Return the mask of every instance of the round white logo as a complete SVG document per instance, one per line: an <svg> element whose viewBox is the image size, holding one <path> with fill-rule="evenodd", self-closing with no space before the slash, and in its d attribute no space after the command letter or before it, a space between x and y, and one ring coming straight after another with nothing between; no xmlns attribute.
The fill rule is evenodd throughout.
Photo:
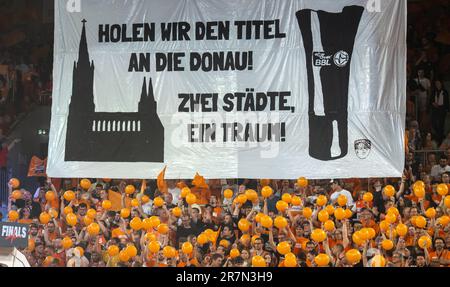
<svg viewBox="0 0 450 287"><path fill-rule="evenodd" d="M349 60L349 56L347 52L340 50L342 51L337 52L334 56L334 62L338 67L342 67L346 66Z"/></svg>

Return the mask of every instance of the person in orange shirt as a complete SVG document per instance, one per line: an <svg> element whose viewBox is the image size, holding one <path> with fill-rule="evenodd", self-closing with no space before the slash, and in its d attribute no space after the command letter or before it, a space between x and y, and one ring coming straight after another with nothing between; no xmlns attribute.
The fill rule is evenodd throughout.
<svg viewBox="0 0 450 287"><path fill-rule="evenodd" d="M433 244L435 251L431 252L430 252L429 256L431 261L437 261L441 267L450 267L450 253L447 247L444 239L440 237L436 237L438 238L435 238Z"/></svg>

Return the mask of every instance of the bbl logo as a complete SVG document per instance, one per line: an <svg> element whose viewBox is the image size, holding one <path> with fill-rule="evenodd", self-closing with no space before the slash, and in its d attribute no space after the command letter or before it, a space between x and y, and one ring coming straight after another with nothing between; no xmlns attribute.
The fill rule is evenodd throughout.
<svg viewBox="0 0 450 287"><path fill-rule="evenodd" d="M349 60L349 55L347 52L340 50L342 51L337 52L334 56L334 62L338 67L342 67L346 66Z"/></svg>
<svg viewBox="0 0 450 287"><path fill-rule="evenodd" d="M358 158L363 159L367 158L369 155L371 151L372 144L370 140L366 139L359 139L361 140L356 140L354 144L355 152Z"/></svg>
<svg viewBox="0 0 450 287"><path fill-rule="evenodd" d="M326 56L324 52L314 52L313 55L313 62L314 66L319 67L327 66L331 66L331 57L333 56Z"/></svg>

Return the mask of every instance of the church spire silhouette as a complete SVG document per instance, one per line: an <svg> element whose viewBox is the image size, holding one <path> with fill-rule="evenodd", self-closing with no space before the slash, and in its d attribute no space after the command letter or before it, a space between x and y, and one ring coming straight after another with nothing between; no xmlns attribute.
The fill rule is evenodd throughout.
<svg viewBox="0 0 450 287"><path fill-rule="evenodd" d="M89 66L90 63L89 54L87 42L86 30L86 26L85 25L87 21L84 19L81 21L83 24L81 36L79 47L79 52L78 63L79 65L83 65L84 64Z"/></svg>

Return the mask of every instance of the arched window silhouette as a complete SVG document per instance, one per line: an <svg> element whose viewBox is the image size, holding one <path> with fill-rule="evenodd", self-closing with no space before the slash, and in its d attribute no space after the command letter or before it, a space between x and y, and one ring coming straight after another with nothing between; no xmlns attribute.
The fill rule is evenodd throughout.
<svg viewBox="0 0 450 287"><path fill-rule="evenodd" d="M95 120L93 121L92 130L94 132L96 132L96 121Z"/></svg>
<svg viewBox="0 0 450 287"><path fill-rule="evenodd" d="M138 121L138 129L137 127L139 133L140 131L141 133L141 121Z"/></svg>
<svg viewBox="0 0 450 287"><path fill-rule="evenodd" d="M112 131L115 132L116 130L116 121L113 121L112 126Z"/></svg>
<svg viewBox="0 0 450 287"><path fill-rule="evenodd" d="M101 130L101 121L97 121L97 132L100 132Z"/></svg>

